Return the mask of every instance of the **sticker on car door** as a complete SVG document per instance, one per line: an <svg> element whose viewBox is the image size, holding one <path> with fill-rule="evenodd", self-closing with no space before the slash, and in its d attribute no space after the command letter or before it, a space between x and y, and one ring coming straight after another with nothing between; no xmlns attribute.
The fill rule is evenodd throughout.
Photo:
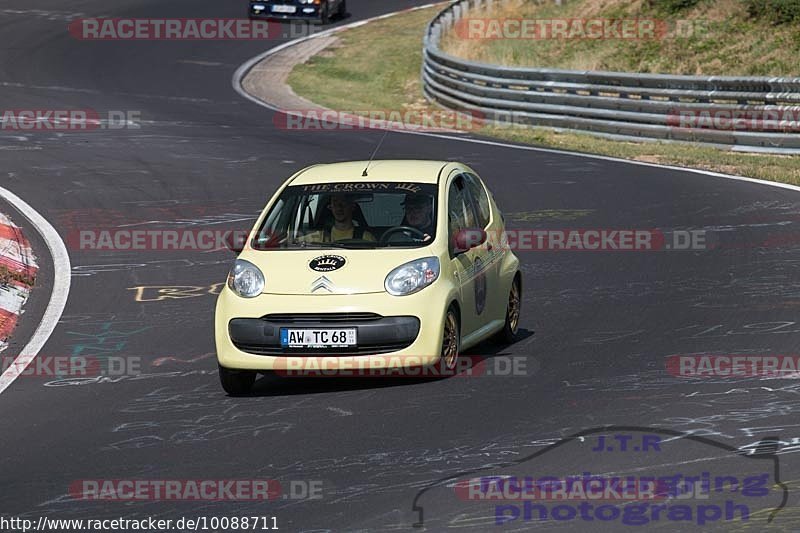
<svg viewBox="0 0 800 533"><path fill-rule="evenodd" d="M487 290L486 277L483 260L479 257L477 255L473 264L474 271L476 274L474 282L475 306L477 315L480 315L483 311L485 307Z"/></svg>

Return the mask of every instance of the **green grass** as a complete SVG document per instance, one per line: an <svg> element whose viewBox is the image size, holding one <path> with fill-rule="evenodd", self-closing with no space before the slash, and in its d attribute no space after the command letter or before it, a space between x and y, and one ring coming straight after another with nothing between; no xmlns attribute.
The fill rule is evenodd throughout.
<svg viewBox="0 0 800 533"><path fill-rule="evenodd" d="M288 81L295 92L320 105L340 110L388 110L403 109L402 104L418 99L420 92L421 47L425 26L441 7L408 13L341 33L340 45L312 58L306 63L295 68Z"/></svg>
<svg viewBox="0 0 800 533"><path fill-rule="evenodd" d="M650 19L664 22L665 33L656 39L468 39L463 33L452 32L442 40L442 49L454 55L477 61L505 65L678 74L792 76L800 75L800 23L776 24L772 16L753 17L744 0L701 0L692 7L681 9L669 9L640 0L569 0L560 7L551 2L540 4L523 0L507 0L495 4L493 10L470 13L470 18L511 19Z"/></svg>
<svg viewBox="0 0 800 533"><path fill-rule="evenodd" d="M294 69L289 78L289 83L297 94L326 107L347 111L372 110L439 110L426 102L421 93L420 80L422 37L426 24L442 7L399 15L341 33L338 45ZM683 144L618 142L579 133L562 133L541 129L487 127L476 133L489 137L540 146L720 172L800 185L800 156L773 156L745 154Z"/></svg>

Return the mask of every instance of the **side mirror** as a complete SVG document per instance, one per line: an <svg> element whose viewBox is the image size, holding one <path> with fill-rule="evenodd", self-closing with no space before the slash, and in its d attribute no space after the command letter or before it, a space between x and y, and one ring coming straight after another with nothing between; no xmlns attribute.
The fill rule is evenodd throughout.
<svg viewBox="0 0 800 533"><path fill-rule="evenodd" d="M466 229L462 229L455 234L453 239L454 251L456 255L467 251L481 245L487 241L487 235L485 230L477 228L470 228Z"/></svg>
<svg viewBox="0 0 800 533"><path fill-rule="evenodd" d="M226 247L231 251L237 254L241 253L245 246L249 233L248 231L242 230L234 230L226 233L224 240Z"/></svg>

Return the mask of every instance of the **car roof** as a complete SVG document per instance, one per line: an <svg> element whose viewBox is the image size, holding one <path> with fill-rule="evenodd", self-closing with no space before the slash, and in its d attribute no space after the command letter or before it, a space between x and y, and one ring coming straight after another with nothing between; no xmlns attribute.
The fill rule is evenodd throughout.
<svg viewBox="0 0 800 533"><path fill-rule="evenodd" d="M443 167L450 163L446 161L412 160L376 160L369 163L368 176L362 176L363 171L367 167L368 161L356 161L314 165L299 172L291 182L291 185L305 185L321 183L346 182L372 182L381 181L396 182L437 183L439 175Z"/></svg>

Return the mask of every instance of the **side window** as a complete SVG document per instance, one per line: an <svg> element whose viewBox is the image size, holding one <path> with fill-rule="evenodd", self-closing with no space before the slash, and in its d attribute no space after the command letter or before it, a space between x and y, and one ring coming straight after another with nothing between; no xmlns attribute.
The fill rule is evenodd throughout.
<svg viewBox="0 0 800 533"><path fill-rule="evenodd" d="M476 211L479 218L477 226L483 229L489 224L490 218L490 203L485 189L478 177L471 174L465 174L464 178L476 207Z"/></svg>
<svg viewBox="0 0 800 533"><path fill-rule="evenodd" d="M448 231L451 243L454 236L461 230L468 228L472 219L472 210L469 203L465 184L462 176L458 176L452 182L448 191Z"/></svg>

